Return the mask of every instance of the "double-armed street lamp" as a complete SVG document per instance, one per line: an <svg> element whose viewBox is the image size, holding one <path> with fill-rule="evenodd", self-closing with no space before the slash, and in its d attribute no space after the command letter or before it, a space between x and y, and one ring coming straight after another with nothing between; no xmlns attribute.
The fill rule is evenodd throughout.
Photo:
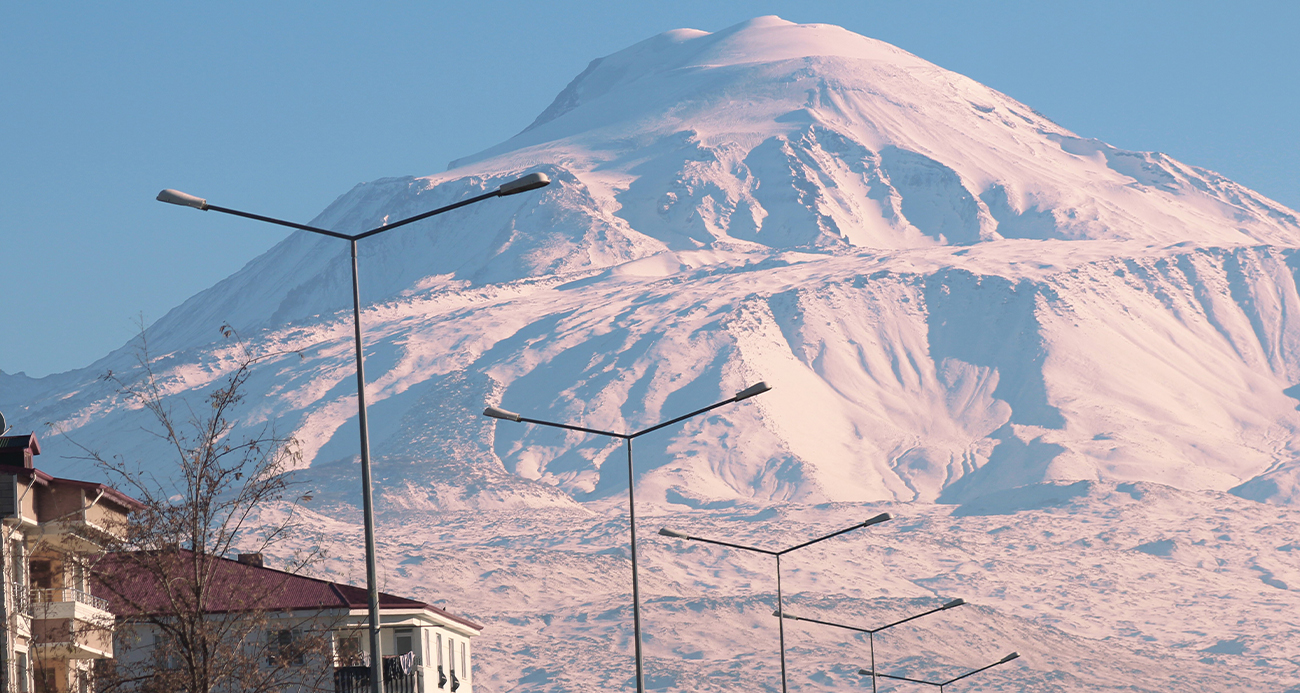
<svg viewBox="0 0 1300 693"><path fill-rule="evenodd" d="M669 537L718 545L775 557L777 597L777 613L783 613L781 582L781 557L790 552L839 536L848 532L890 520L892 516L888 513L882 513L863 522L782 550L772 550L698 537L663 527L658 534ZM778 619L782 693L786 693L787 689L786 658L784 638L783 619Z"/></svg>
<svg viewBox="0 0 1300 693"><path fill-rule="evenodd" d="M951 679L943 681L932 681L874 672L863 669L858 670L860 675L870 675L891 679L923 684L938 687L939 693L943 693L945 687L960 680L1016 659L1020 656L1017 652L1012 652L998 661L971 671Z"/></svg>
<svg viewBox="0 0 1300 693"><path fill-rule="evenodd" d="M761 381L740 391L732 397L686 414L633 433L619 433L526 417L491 405L482 412L487 417L516 422L527 423L604 436L624 441L627 455L628 475L629 515L634 637L635 667L635 681L637 693L644 693L643 661L638 574L634 489L635 483L633 464L633 440L647 434L691 418L728 404L739 402L768 391L772 388L765 382Z"/></svg>
<svg viewBox="0 0 1300 693"><path fill-rule="evenodd" d="M783 619L820 624L868 634L872 673L876 668L874 653L874 634L887 629L928 615L958 607L967 603L961 598L950 601L936 608L917 614L871 629L852 626L809 618L796 616L777 610L773 615ZM877 687L876 675L872 674L872 692L876 693Z"/></svg>
<svg viewBox="0 0 1300 693"><path fill-rule="evenodd" d="M365 395L365 381L361 324L357 254L357 241L427 218L492 198L509 196L545 187L552 181L543 173L531 173L501 185L495 190L430 211L355 234L348 234L213 205L201 198L171 189L162 190L157 196L158 201L208 211L213 211L292 228L348 241L350 245L355 352L360 438L360 451L369 618L369 637L371 652L370 680L372 693L382 693L383 689L375 539L367 413Z"/></svg>

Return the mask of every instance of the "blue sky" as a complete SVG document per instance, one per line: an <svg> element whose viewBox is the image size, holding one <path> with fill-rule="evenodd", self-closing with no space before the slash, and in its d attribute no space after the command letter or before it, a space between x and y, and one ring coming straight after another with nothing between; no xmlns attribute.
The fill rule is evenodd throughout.
<svg viewBox="0 0 1300 693"><path fill-rule="evenodd" d="M794 21L836 24L893 44L1015 97L1079 134L1129 149L1162 151L1188 163L1216 170L1293 208L1300 208L1300 138L1297 134L1300 3L1122 2L762 2L480 2L414 2L2 3L0 7L0 235L7 261L0 277L0 298L12 327L0 343L0 370L39 376L88 365L134 336L138 319L151 322L195 293L231 273L285 235L276 228L214 215L191 214L152 200L159 189L172 186L229 206L305 222L358 182L393 175L422 175L444 170L448 161L494 145L524 128L589 61L663 31L683 26L712 31L767 13Z"/></svg>

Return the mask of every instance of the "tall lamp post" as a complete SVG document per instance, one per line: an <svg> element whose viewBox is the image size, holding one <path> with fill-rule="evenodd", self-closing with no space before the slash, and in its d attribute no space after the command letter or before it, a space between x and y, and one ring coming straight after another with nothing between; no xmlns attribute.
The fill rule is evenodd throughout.
<svg viewBox="0 0 1300 693"><path fill-rule="evenodd" d="M814 623L868 634L872 673L876 668L874 653L874 634L887 629L928 615L958 607L967 603L961 598L950 601L936 608L914 615L871 629L857 627L809 618L795 616L778 610L773 615L785 619ZM872 674L872 692L876 693L877 687L876 675Z"/></svg>
<svg viewBox="0 0 1300 693"><path fill-rule="evenodd" d="M775 557L776 561L777 611L779 614L783 610L780 563L782 556L793 551L839 536L848 532L890 520L892 516L888 513L882 513L863 522L782 550L771 550L697 537L663 527L658 534L665 536L718 545L736 549L758 553ZM784 639L783 619L778 620L782 691L786 693L787 689L786 658Z"/></svg>
<svg viewBox="0 0 1300 693"><path fill-rule="evenodd" d="M892 679L917 683L939 687L939 693L943 693L945 687L960 680L1016 659L1020 656L1017 652L1012 652L998 661L971 671L951 679L939 682L886 674L860 669L858 673L862 675L869 675Z"/></svg>
<svg viewBox="0 0 1300 693"><path fill-rule="evenodd" d="M362 488L371 657L370 677L372 693L383 693L375 538L367 412L365 396L365 381L360 308L357 250L357 241L402 226L491 198L508 196L541 188L552 182L544 173L531 173L502 185L495 190L430 211L355 234L348 234L208 204L205 199L170 189L163 190L157 196L157 201L209 211L214 211L301 230L348 241L350 246L355 350L362 481Z"/></svg>
<svg viewBox="0 0 1300 693"><path fill-rule="evenodd" d="M770 386L760 381L725 400L633 433L618 433L525 417L497 407L488 406L483 413L487 417L510 421L534 424L610 437L623 440L626 447L629 478L628 488L629 502L630 552L632 568L632 584L635 666L635 680L637 693L644 693L643 662L638 575L634 490L635 482L633 466L633 440L647 434L691 418L728 404L742 401L770 390Z"/></svg>

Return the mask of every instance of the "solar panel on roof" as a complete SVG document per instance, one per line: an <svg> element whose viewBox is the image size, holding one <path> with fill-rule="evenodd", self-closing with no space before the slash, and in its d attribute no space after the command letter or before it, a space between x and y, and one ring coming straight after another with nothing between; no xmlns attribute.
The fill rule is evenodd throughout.
<svg viewBox="0 0 1300 693"><path fill-rule="evenodd" d="M30 434L26 435L0 437L0 448L13 448L11 447L25 448L30 446L30 440L32 436Z"/></svg>

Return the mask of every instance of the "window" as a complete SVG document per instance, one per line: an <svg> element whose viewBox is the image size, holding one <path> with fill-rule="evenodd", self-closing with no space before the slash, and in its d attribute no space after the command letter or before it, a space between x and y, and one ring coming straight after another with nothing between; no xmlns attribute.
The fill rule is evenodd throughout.
<svg viewBox="0 0 1300 693"><path fill-rule="evenodd" d="M11 587L11 600L12 608L21 613L27 613L30 595L28 588L29 584L29 575L24 548L24 544L19 540L8 545L11 554L10 569L13 576L7 576L3 582ZM0 563L0 568L5 567Z"/></svg>
<svg viewBox="0 0 1300 693"><path fill-rule="evenodd" d="M76 671L76 675L77 693L93 693L92 680L92 674L90 669L80 669Z"/></svg>
<svg viewBox="0 0 1300 693"><path fill-rule="evenodd" d="M49 560L33 560L30 564L31 582L33 587L37 589L52 589L54 586L54 575L52 562Z"/></svg>
<svg viewBox="0 0 1300 693"><path fill-rule="evenodd" d="M340 667L359 666L366 666L367 658L362 646L362 636L358 634L340 634L337 639L336 651L338 661L336 665Z"/></svg>
<svg viewBox="0 0 1300 693"><path fill-rule="evenodd" d="M266 661L268 665L301 665L305 663L305 657L299 642L301 636L297 631L289 629L268 630L267 647L267 656Z"/></svg>
<svg viewBox="0 0 1300 693"><path fill-rule="evenodd" d="M9 545L11 553L11 566L15 587L19 589L26 587L29 583L28 567L25 554L24 545L21 541L15 541Z"/></svg>
<svg viewBox="0 0 1300 693"><path fill-rule="evenodd" d="M438 683L437 685L439 689L445 688L448 682L444 667L443 654L443 642L441 634L437 634L436 638L437 660Z"/></svg>
<svg viewBox="0 0 1300 693"><path fill-rule="evenodd" d="M460 669L463 675L467 675L469 670L467 664L467 646L465 642L460 642Z"/></svg>
<svg viewBox="0 0 1300 693"><path fill-rule="evenodd" d="M456 673L455 642L452 638L448 638L448 652L450 672L450 681L451 683L450 690L454 693L459 689L461 682Z"/></svg>
<svg viewBox="0 0 1300 693"><path fill-rule="evenodd" d="M86 578L86 567L81 561L74 558L67 567L71 584L64 586L85 592L89 591Z"/></svg>
<svg viewBox="0 0 1300 693"><path fill-rule="evenodd" d="M56 672L53 668L43 667L36 667L33 672L33 677L35 693L58 693L58 689L56 681Z"/></svg>
<svg viewBox="0 0 1300 693"><path fill-rule="evenodd" d="M409 653L413 651L413 630L408 628L406 629L399 629L395 631L395 645L394 654L399 656Z"/></svg>

